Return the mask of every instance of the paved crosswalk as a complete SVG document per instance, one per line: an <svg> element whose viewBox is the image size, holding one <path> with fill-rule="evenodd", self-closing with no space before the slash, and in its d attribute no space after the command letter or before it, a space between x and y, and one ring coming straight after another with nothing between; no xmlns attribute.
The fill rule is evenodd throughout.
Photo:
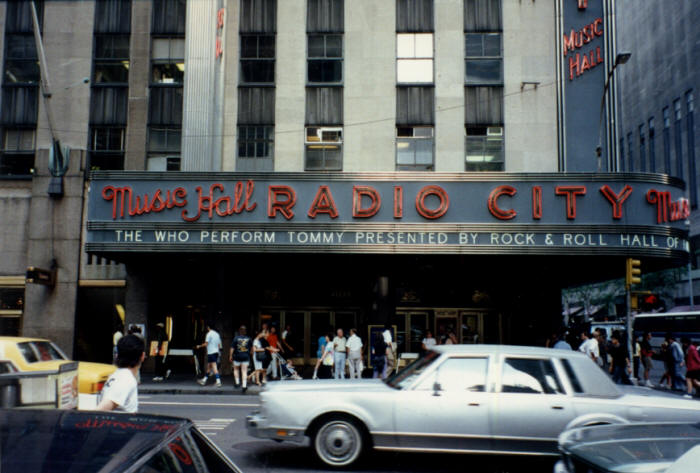
<svg viewBox="0 0 700 473"><path fill-rule="evenodd" d="M233 418L212 418L208 420L195 420L193 421L197 428L203 433L208 436L215 436L218 432L223 430L237 420Z"/></svg>

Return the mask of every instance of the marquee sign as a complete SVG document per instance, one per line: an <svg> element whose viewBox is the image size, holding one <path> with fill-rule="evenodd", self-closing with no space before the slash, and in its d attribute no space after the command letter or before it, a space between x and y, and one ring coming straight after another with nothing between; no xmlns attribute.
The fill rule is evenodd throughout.
<svg viewBox="0 0 700 473"><path fill-rule="evenodd" d="M227 251L437 253L565 253L628 254L636 252L655 256L681 256L688 251L686 238L689 209L681 181L660 175L510 174L341 173L261 173L257 174L203 173L93 172L89 190L87 250L93 252L189 251L196 252Z"/></svg>

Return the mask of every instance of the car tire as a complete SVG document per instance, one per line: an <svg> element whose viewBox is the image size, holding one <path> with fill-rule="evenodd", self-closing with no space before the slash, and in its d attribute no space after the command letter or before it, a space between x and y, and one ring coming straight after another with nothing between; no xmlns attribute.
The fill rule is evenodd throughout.
<svg viewBox="0 0 700 473"><path fill-rule="evenodd" d="M320 461L329 466L337 468L349 466L361 457L366 444L364 432L357 421L351 418L343 416L335 416L324 419L315 430L313 437L312 446L316 455Z"/></svg>

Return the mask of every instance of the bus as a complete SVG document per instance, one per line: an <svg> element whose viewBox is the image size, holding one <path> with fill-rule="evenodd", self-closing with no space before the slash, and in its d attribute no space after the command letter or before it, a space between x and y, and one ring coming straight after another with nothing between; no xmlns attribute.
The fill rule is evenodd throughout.
<svg viewBox="0 0 700 473"><path fill-rule="evenodd" d="M671 332L677 341L684 337L700 342L700 311L691 311L687 312L646 313L634 315L634 333L635 339L642 336L646 332L652 333L652 338L650 342L654 350L658 350L665 339L666 333Z"/></svg>

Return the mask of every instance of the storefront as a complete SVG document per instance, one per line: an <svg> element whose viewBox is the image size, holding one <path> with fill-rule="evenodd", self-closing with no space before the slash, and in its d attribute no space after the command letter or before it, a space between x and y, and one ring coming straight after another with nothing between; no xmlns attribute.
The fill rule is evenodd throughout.
<svg viewBox="0 0 700 473"><path fill-rule="evenodd" d="M266 322L281 331L290 326L295 357L308 363L314 360L319 337L338 328L356 328L365 340L370 325L396 325L399 352L417 352L427 330L440 339L453 332L459 343L540 343L560 320L560 289L565 285L598 277L622 277L625 257L642 257L647 268L667 266L687 257L686 203L682 182L658 175L518 174L350 174L273 173L268 174L96 172L90 182L86 251L125 263L128 275L124 295L127 323L141 323L149 330L169 316L174 321L171 348L190 349L202 334L204 322L212 321L223 334L225 347L239 324L245 324L254 330Z"/></svg>

